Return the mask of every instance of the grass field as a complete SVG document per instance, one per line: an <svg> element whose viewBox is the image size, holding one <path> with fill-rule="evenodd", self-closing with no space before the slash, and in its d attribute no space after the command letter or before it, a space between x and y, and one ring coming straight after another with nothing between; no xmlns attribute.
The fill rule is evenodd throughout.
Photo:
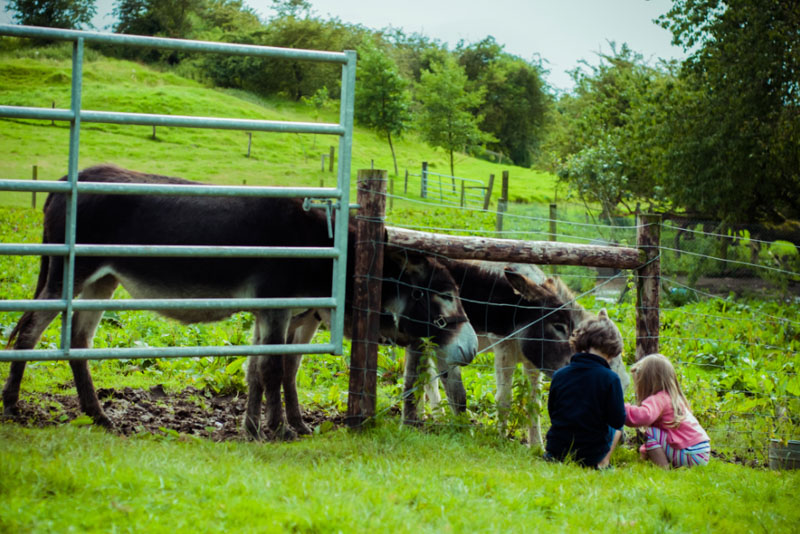
<svg viewBox="0 0 800 534"><path fill-rule="evenodd" d="M336 175L321 170L321 154L328 154L330 145L338 146L338 139L330 136L255 132L252 136L251 157L247 158L248 134L240 131L169 128L157 128L155 140L150 126L85 124L81 127L80 168L100 163L111 163L141 171L179 176L194 180L225 184L303 186L332 185ZM112 60L90 55L84 69L83 109L93 110L312 122L315 116L308 105L282 100L268 100L237 91L217 90L169 73L157 72L132 62ZM4 148L4 156L0 162L0 177L16 179L30 179L33 165L39 166L39 179L57 179L66 173L69 130L67 123L0 119L0 143ZM0 55L0 101L5 105L44 107L68 108L70 95L70 61L65 57L48 59ZM504 169L510 171L510 197L546 201L554 196L556 182L552 175L518 167L503 167L458 153L456 163L456 175L487 181L490 173L498 175L493 197L499 197L499 178ZM447 154L419 142L413 134L395 141L400 177L406 170L419 174L422 161L428 161L431 172L449 173ZM352 171L373 167L394 170L387 142L371 131L355 128L352 161ZM30 206L30 194L0 193L0 205ZM318 118L321 122L338 122L338 104L335 110L324 111Z"/></svg>
<svg viewBox="0 0 800 534"><path fill-rule="evenodd" d="M496 435L491 358L485 354L464 371L473 424L446 418L421 430L399 427L397 416L383 415L363 433L318 426L316 434L292 443L215 442L173 432L154 432L125 437L95 430L80 418L42 429L0 421L0 532L480 532L583 531L622 532L795 532L800 521L796 498L799 474L742 466L763 464L765 437L794 432L800 383L796 375L798 330L786 327L797 315L798 303L742 303L722 299L663 310L663 349L691 364L679 369L698 418L711 429L715 452L723 454L704 469L663 471L641 462L630 445L615 453L613 470L601 472L541 461L538 451ZM80 167L102 162L222 184L331 185L332 175L320 170L320 153L328 153L328 137L254 133L252 158L246 158L246 133L158 128L155 141L150 127L83 125ZM300 104L211 89L176 75L91 55L86 66L85 109L313 121L310 109ZM97 387L146 389L158 384L173 392L186 387L242 393L241 359L203 359L91 362ZM220 323L185 328L147 313L105 314L95 346L173 345L247 343L252 320L244 313ZM39 179L58 179L66 170L68 128L47 122L0 120L1 177L30 178L31 165L39 165ZM70 62L59 50L38 56L0 55L0 104L67 107ZM298 380L303 405L336 413L346 401L345 356L305 363ZM388 217L390 222L466 229L476 232L493 228L493 213L458 213L414 202L398 202ZM36 242L40 237L41 214L30 209L30 194L0 193L0 242ZM29 365L21 398L33 403L43 391L75 395L67 364L46 362ZM0 299L31 298L38 258L0 256ZM511 168L511 198L547 203L554 197L555 178L532 170ZM388 146L371 132L356 129L352 168L392 168ZM417 173L423 159L437 172L447 172L446 155L409 138L397 145L399 165ZM401 365L393 352L379 354L381 369L379 407L384 412L399 391ZM460 155L455 174L471 178L500 177L503 167ZM613 308L630 352L633 344L633 317L629 301ZM0 338L5 341L19 314L0 314ZM56 323L45 332L42 347L59 343ZM592 311L605 304L589 298L583 302ZM521 417L512 427L518 439L524 423ZM0 380L5 380L9 364L0 362ZM519 395L525 383L518 375L514 395Z"/></svg>
<svg viewBox="0 0 800 534"><path fill-rule="evenodd" d="M480 434L458 433L428 434L385 422L366 432L334 431L290 444L216 443L188 438L120 438L82 427L35 430L0 424L1 463L0 468L0 530L7 532L436 532L793 532L800 520L795 493L798 474L749 470L745 478L740 466L715 461L706 469L665 472L632 459L633 452L618 460L616 468L606 472L590 471L572 465L546 464L521 445Z"/></svg>

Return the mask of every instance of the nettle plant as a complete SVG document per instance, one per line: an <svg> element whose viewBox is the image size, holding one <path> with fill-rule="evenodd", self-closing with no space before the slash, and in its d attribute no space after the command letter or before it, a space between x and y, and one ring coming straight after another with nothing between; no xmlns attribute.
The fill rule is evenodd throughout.
<svg viewBox="0 0 800 534"><path fill-rule="evenodd" d="M686 394L698 419L711 433L715 450L725 455L748 459L757 458L763 460L766 453L766 441L771 438L796 439L800 434L800 361L800 328L793 317L797 317L798 305L794 304L715 299L690 304L678 309L662 311L662 351L680 363L676 367Z"/></svg>

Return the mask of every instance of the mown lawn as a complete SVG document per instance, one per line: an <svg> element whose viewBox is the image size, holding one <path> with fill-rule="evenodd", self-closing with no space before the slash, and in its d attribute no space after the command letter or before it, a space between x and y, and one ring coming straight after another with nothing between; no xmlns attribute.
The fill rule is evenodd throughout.
<svg viewBox="0 0 800 534"><path fill-rule="evenodd" d="M190 438L118 437L86 427L65 426L41 430L0 423L0 530L7 532L167 532L184 531L207 532L583 532L793 532L800 520L795 494L800 478L796 472L776 472L750 469L723 462L713 462L705 469L665 471L639 462L632 451L619 451L614 470L600 472L569 465L545 463L527 447L482 433L446 431L437 435L400 427L387 419L368 431L337 430L290 443L209 442Z"/></svg>

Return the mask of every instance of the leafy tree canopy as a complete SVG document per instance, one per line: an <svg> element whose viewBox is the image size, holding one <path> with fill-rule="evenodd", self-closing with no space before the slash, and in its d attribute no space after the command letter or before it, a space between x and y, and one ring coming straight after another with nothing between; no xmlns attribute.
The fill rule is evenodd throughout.
<svg viewBox="0 0 800 534"><path fill-rule="evenodd" d="M398 174L397 163L391 135L400 136L410 127L411 115L410 109L411 101L408 84L400 75L396 64L381 50L377 47L371 38L366 37L359 48L358 71L357 75L355 117L357 121L385 135L391 149L396 176Z"/></svg>
<svg viewBox="0 0 800 534"><path fill-rule="evenodd" d="M12 17L15 22L24 25L69 29L84 29L93 27L91 21L96 12L96 0L9 0L4 10L13 13Z"/></svg>
<svg viewBox="0 0 800 534"><path fill-rule="evenodd" d="M686 209L726 220L778 222L800 217L800 68L800 3L792 1L710 0L677 0L667 14L659 19L662 26L672 31L675 43L694 50L684 64L680 90L668 100L668 145L665 177L671 196Z"/></svg>
<svg viewBox="0 0 800 534"><path fill-rule="evenodd" d="M490 148L509 156L516 165L530 166L532 152L537 148L541 137L541 130L549 100L538 68L521 59L506 53L493 37L489 37L468 47L461 42L456 52L474 91L481 88L487 97L477 111L483 118L480 125L482 130L494 136L496 141L488 144Z"/></svg>
<svg viewBox="0 0 800 534"><path fill-rule="evenodd" d="M445 56L444 61L431 63L431 70L423 71L417 90L417 98L420 104L420 109L417 115L417 125L423 139L436 147L442 148L449 152L451 175L454 175L454 151L464 150L468 146L495 140L491 135L481 131L478 126L482 118L473 113L483 102L486 90L482 88L476 91L467 91L468 80L464 70L452 56Z"/></svg>

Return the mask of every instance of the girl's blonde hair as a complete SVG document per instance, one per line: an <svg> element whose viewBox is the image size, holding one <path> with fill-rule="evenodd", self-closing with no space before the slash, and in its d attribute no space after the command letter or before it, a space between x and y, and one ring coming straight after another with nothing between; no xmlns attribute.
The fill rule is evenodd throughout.
<svg viewBox="0 0 800 534"><path fill-rule="evenodd" d="M689 412L689 404L681 389L673 366L669 359L657 352L646 356L631 367L631 373L633 374L637 401L640 405L647 398L661 391L666 391L671 400L674 416L674 421L664 423L667 427L677 428L686 417Z"/></svg>

